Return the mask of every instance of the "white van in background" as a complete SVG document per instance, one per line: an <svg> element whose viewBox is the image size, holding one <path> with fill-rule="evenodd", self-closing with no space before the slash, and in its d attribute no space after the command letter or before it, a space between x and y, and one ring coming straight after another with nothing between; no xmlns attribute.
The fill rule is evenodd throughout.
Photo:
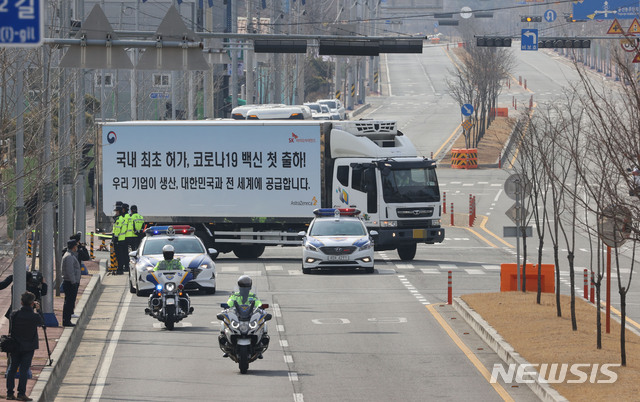
<svg viewBox="0 0 640 402"><path fill-rule="evenodd" d="M332 112L335 112L339 114L341 120L346 120L346 111L342 103L339 99L320 99L322 100L317 100L317 104L318 103L327 105Z"/></svg>
<svg viewBox="0 0 640 402"><path fill-rule="evenodd" d="M248 111L253 110L259 108L267 108L284 107L287 105L281 104L252 104L246 105L238 106L232 110L231 114L231 118L235 120L246 120Z"/></svg>
<svg viewBox="0 0 640 402"><path fill-rule="evenodd" d="M311 110L308 106L300 105L293 105L289 106L285 105L279 105L271 107L260 107L249 110L246 113L246 120L312 120L312 115Z"/></svg>

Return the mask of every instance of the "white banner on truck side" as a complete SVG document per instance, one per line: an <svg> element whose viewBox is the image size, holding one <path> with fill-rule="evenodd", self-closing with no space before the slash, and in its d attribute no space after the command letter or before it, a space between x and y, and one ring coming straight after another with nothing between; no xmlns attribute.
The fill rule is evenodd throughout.
<svg viewBox="0 0 640 402"><path fill-rule="evenodd" d="M116 201L137 205L143 216L224 217L311 217L313 209L320 207L321 187L321 141L319 125L266 124L257 125L201 123L195 124L171 122L133 122L103 125L102 134L102 166L103 212L110 216Z"/></svg>

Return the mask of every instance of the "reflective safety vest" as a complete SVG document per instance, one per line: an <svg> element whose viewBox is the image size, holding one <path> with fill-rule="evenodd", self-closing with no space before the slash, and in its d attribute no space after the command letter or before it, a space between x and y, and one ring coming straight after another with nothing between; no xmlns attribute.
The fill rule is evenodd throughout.
<svg viewBox="0 0 640 402"><path fill-rule="evenodd" d="M137 237L137 236L134 230L134 226L133 222L134 222L132 215L126 213L125 218L127 218L126 228L125 237L129 238L132 237Z"/></svg>
<svg viewBox="0 0 640 402"><path fill-rule="evenodd" d="M230 308L234 306L236 303L240 305L243 304L249 304L252 302L250 301L255 301L254 308L261 307L262 303L259 299L254 293L250 292L247 299L246 303L243 303L242 297L239 292L234 292L229 298L227 302L227 304Z"/></svg>
<svg viewBox="0 0 640 402"><path fill-rule="evenodd" d="M131 217L132 219L133 228L133 232L137 234L141 232L144 224L144 220L143 216L138 213L134 213Z"/></svg>
<svg viewBox="0 0 640 402"><path fill-rule="evenodd" d="M173 259L169 261L165 260L163 260L159 261L154 268L154 271L165 270L185 270L179 259Z"/></svg>
<svg viewBox="0 0 640 402"><path fill-rule="evenodd" d="M124 217L122 215L118 216L113 226L113 234L116 239L120 241L120 240L124 240L124 236L123 227L125 221Z"/></svg>
<svg viewBox="0 0 640 402"><path fill-rule="evenodd" d="M120 231L118 235L118 241L123 241L126 239L127 235L129 219L130 219L130 215L128 213L123 216L119 217L118 221L121 221L121 227Z"/></svg>

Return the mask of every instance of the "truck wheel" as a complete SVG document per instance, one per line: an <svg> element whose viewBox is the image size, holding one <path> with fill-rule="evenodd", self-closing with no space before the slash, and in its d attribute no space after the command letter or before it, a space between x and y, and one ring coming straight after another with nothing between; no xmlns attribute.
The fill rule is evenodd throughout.
<svg viewBox="0 0 640 402"><path fill-rule="evenodd" d="M260 257L263 253L265 249L265 245L249 245L247 246L239 246L235 247L233 251L236 256L241 259L256 259Z"/></svg>
<svg viewBox="0 0 640 402"><path fill-rule="evenodd" d="M417 244L411 244L413 245L402 246L398 246L397 251L399 256L402 261L410 261L414 259L416 252L417 248Z"/></svg>

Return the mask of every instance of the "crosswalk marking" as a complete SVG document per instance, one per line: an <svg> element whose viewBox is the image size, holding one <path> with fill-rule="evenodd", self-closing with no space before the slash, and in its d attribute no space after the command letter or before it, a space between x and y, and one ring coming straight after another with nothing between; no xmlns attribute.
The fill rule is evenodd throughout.
<svg viewBox="0 0 640 402"><path fill-rule="evenodd" d="M265 266L265 269L268 271L279 271L283 270L283 267L278 265L273 265L275 266Z"/></svg>
<svg viewBox="0 0 640 402"><path fill-rule="evenodd" d="M458 268L457 265L449 264L439 264L439 267L444 270L454 270Z"/></svg>
<svg viewBox="0 0 640 402"><path fill-rule="evenodd" d="M498 265L482 265L482 267L486 270L499 270L502 268Z"/></svg>
<svg viewBox="0 0 640 402"><path fill-rule="evenodd" d="M441 272L437 269L433 268L428 268L424 269L421 269L421 271L425 274L438 274Z"/></svg>
<svg viewBox="0 0 640 402"><path fill-rule="evenodd" d="M471 275L475 275L484 274L485 272L481 269L465 269L464 271Z"/></svg>

